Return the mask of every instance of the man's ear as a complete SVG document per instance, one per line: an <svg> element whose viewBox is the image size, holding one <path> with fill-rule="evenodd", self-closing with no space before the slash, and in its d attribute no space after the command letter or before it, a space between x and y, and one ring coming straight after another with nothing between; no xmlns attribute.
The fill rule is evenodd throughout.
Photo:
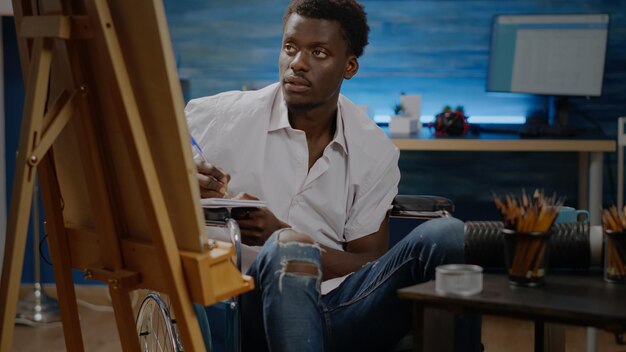
<svg viewBox="0 0 626 352"><path fill-rule="evenodd" d="M358 71L359 65L357 57L353 55L351 55L348 59L346 63L346 64L343 77L347 80L351 79Z"/></svg>

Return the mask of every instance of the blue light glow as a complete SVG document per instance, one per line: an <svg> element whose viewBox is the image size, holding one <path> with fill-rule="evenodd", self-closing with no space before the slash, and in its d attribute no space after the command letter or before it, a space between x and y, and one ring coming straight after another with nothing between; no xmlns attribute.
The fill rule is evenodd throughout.
<svg viewBox="0 0 626 352"><path fill-rule="evenodd" d="M495 115L491 116L488 115L484 116L470 116L469 122L473 124L524 124L526 120L525 116L499 116ZM391 119L391 115L385 115L379 114L374 116L374 121L380 124L380 123L384 124L389 123ZM434 121L434 116L430 115L422 115L421 118L422 123L428 123Z"/></svg>

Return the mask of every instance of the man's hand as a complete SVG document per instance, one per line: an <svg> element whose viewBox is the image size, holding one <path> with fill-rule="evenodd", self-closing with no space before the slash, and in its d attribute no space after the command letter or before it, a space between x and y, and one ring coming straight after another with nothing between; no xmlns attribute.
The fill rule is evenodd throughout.
<svg viewBox="0 0 626 352"><path fill-rule="evenodd" d="M289 225L279 220L268 208L233 208L230 215L236 220L240 228L243 243L249 245L259 246L263 245L270 236L278 229L289 227ZM234 198L251 199L258 200L258 198L246 194L240 195Z"/></svg>
<svg viewBox="0 0 626 352"><path fill-rule="evenodd" d="M201 198L223 198L227 195L228 183L230 179L230 175L223 170L217 167L203 161L201 161L196 163L198 174L198 180Z"/></svg>

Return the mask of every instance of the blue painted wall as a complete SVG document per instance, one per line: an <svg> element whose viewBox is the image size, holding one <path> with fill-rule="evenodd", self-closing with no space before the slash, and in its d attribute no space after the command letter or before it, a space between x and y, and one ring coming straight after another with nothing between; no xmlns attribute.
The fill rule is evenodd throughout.
<svg viewBox="0 0 626 352"><path fill-rule="evenodd" d="M419 94L423 96L423 115L434 115L446 104L463 104L468 115L526 115L528 111L544 107L546 99L528 95L485 93L485 87L492 19L497 14L532 13L561 13L602 12L611 14L611 24L604 96L590 101L579 99L574 101L610 131L617 113L626 114L626 107L617 100L624 97L626 22L626 1L536 0L512 1L501 0L479 1L458 0L454 1L384 1L362 0L367 12L371 29L370 43L360 61L360 71L354 79L345 83L343 92L357 103L369 105L372 114L391 114L393 105L398 102L400 93ZM181 76L189 80L189 98L247 86L260 87L277 80L277 63L282 31L282 15L288 0L221 1L191 0L165 0L166 9ZM590 126L583 118L574 115L572 123Z"/></svg>
<svg viewBox="0 0 626 352"><path fill-rule="evenodd" d="M400 92L423 95L423 115L433 115L446 104L463 104L469 115L524 115L529 111L546 106L546 99L529 95L486 93L485 86L492 17L497 14L607 12L611 17L603 97L588 99L575 99L571 102L584 113L573 113L570 122L574 125L593 130L597 124L608 136L616 137L616 117L626 115L626 0L506 0L468 1L368 0L364 2L372 31L369 45L360 61L362 69L354 79L345 83L343 92L357 103L368 104L372 113L390 114L392 105L398 102ZM186 99L246 87L261 87L277 80L277 63L282 31L282 15L288 0L164 0L180 75L184 84ZM400 163L402 174L400 193L434 193L450 197L457 203L457 216L465 220L498 218L491 204L491 191L502 193L542 187L566 196L569 204L576 206L577 174L577 155L562 153L535 154L529 153L432 153L402 152ZM5 72L7 190L10 195L23 101L23 92L12 18L3 22ZM610 200L614 195L615 155L608 155L606 160L604 198ZM32 258L26 260L24 279L32 279ZM51 281L45 272L44 281Z"/></svg>

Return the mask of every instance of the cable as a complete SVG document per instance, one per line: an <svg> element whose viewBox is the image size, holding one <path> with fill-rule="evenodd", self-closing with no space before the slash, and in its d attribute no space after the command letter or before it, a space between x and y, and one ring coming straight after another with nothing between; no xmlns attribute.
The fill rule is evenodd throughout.
<svg viewBox="0 0 626 352"><path fill-rule="evenodd" d="M604 156L603 162L606 166L607 172L609 179L609 190L610 194L611 204L616 204L614 197L616 193L616 184L614 178L613 179L612 162L610 157L611 156L604 152L605 158ZM575 104L570 101L570 106L584 118L588 122L595 126L600 133L605 137L609 137L600 124L582 109Z"/></svg>
<svg viewBox="0 0 626 352"><path fill-rule="evenodd" d="M605 157L603 161L605 163L609 180L610 195L611 203L609 204L617 204L614 195L617 194L615 187L616 183L613 177L612 164L611 158L609 154L607 153L603 153Z"/></svg>
<svg viewBox="0 0 626 352"><path fill-rule="evenodd" d="M44 256L42 248L44 241L47 239L48 235L49 234L45 234L41 239L39 243L39 254L40 256L48 265L53 266L53 265L50 260L46 257Z"/></svg>
<svg viewBox="0 0 626 352"><path fill-rule="evenodd" d="M597 130L604 136L609 137L600 124L596 121L583 110L580 108L575 104L571 102L570 102L569 106L573 108L578 113L588 122L598 129Z"/></svg>

